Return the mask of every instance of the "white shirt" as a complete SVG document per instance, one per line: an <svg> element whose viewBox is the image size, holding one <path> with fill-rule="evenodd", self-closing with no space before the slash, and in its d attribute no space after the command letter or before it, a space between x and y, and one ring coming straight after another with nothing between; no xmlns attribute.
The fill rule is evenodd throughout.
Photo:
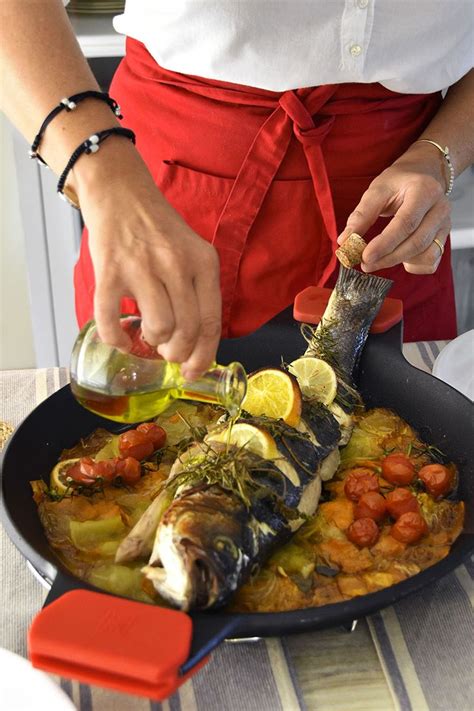
<svg viewBox="0 0 474 711"><path fill-rule="evenodd" d="M448 87L462 77L473 65L474 31L474 0L127 0L124 12L113 20L116 30L142 42L160 66L177 72L278 91L332 83L355 82L379 82L389 89L404 93L428 93Z"/></svg>

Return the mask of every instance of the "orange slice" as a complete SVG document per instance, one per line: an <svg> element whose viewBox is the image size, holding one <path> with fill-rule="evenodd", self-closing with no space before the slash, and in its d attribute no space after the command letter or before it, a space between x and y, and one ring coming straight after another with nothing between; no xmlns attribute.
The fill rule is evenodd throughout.
<svg viewBox="0 0 474 711"><path fill-rule="evenodd" d="M270 368L260 370L249 376L246 396L242 404L244 410L255 416L264 415L271 418L284 420L288 425L296 426L300 419L302 404L301 391L296 378L282 369Z"/></svg>

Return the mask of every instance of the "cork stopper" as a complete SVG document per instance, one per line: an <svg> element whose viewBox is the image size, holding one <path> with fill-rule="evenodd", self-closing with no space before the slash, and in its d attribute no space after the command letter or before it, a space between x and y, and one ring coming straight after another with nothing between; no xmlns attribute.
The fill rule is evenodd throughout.
<svg viewBox="0 0 474 711"><path fill-rule="evenodd" d="M361 263L362 259L362 254L367 245L365 241L361 236L354 232L349 237L342 246L337 249L335 253L340 263L347 268L351 268Z"/></svg>

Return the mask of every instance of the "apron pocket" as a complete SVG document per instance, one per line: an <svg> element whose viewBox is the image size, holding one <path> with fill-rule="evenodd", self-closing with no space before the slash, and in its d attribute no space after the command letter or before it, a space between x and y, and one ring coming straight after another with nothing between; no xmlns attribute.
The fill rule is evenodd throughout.
<svg viewBox="0 0 474 711"><path fill-rule="evenodd" d="M157 185L169 202L197 234L208 241L212 241L214 230L235 181L231 178L227 178L201 172L172 161L162 161L157 172L153 176Z"/></svg>

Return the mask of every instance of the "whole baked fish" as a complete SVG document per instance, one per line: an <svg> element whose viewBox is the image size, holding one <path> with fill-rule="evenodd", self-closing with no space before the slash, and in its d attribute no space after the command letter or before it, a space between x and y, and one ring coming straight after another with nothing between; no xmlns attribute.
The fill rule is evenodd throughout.
<svg viewBox="0 0 474 711"><path fill-rule="evenodd" d="M317 508L321 490L321 481L332 478L339 464L339 446L347 441L351 428L351 414L360 399L352 381L352 373L358 361L370 327L392 282L382 278L341 267L339 277L321 322L315 330L307 326L303 332L310 345L305 355L315 355L331 364L338 377L337 404L328 408L308 397L304 401L299 425L295 428L282 422L263 417L245 417L233 425L250 436L245 446L233 447L225 444L225 431L211 431L202 442L195 442L176 460L162 494L155 500L118 549L116 560L123 563L152 552L143 572L160 595L182 610L214 608L226 604L234 593L268 558L276 546L285 542ZM261 457L262 441L266 455Z"/></svg>

